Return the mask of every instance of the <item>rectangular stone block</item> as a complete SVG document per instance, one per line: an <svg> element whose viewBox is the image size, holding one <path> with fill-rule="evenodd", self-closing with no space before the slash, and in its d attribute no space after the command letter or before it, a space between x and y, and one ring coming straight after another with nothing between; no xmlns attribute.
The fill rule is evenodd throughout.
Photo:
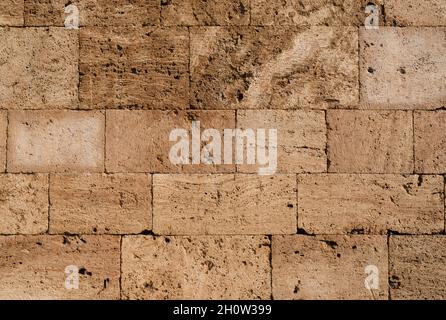
<svg viewBox="0 0 446 320"><path fill-rule="evenodd" d="M120 239L116 236L85 236L79 237L42 235L40 236L8 236L0 237L0 299L28 300L79 299L119 299L120 255ZM79 280L77 289L69 289L70 279L76 276ZM75 267L77 272L70 272L70 266Z"/></svg>
<svg viewBox="0 0 446 320"><path fill-rule="evenodd" d="M80 34L80 104L82 108L94 109L115 108L172 109L184 109L188 107L189 103L189 36L187 28L166 28L148 27L142 28L92 27L81 29Z"/></svg>
<svg viewBox="0 0 446 320"><path fill-rule="evenodd" d="M411 0L385 0L386 15L388 24L394 26L446 26L446 2L443 0L425 0L421 1Z"/></svg>
<svg viewBox="0 0 446 320"><path fill-rule="evenodd" d="M300 299L319 300L323 299L370 300L384 300L388 298L387 266L388 262L387 243L386 236L318 236L289 235L285 236L272 236L272 282L274 299L295 300Z"/></svg>
<svg viewBox="0 0 446 320"><path fill-rule="evenodd" d="M0 74L5 75L0 78L0 109L54 109L69 108L74 109L78 107L78 35L77 30L70 30L62 28L0 28L0 41L2 45L0 52Z"/></svg>
<svg viewBox="0 0 446 320"><path fill-rule="evenodd" d="M47 232L48 227L48 209L49 205L48 198L48 175L42 175L4 174L0 174L0 219L2 222L0 225L0 234L35 234Z"/></svg>
<svg viewBox="0 0 446 320"><path fill-rule="evenodd" d="M7 111L0 111L0 172L4 172L6 168L6 152L7 132L7 125L8 127L7 120Z"/></svg>
<svg viewBox="0 0 446 320"><path fill-rule="evenodd" d="M329 172L348 173L413 173L413 137L412 114L407 111L376 111L354 110L327 110L328 148Z"/></svg>
<svg viewBox="0 0 446 320"><path fill-rule="evenodd" d="M214 163L206 164L200 159L200 164L192 164L192 121L200 122L201 134L207 129L216 129L223 138L224 129L235 128L235 111L162 111L156 110L152 111L146 110L107 110L106 167L108 172L159 172L163 173L178 172L208 173L219 172L235 172L235 164L224 164L223 149L224 142L221 137L221 164ZM189 164L176 164L171 160L170 153L172 149L181 140L177 137L170 141L171 132L176 129L183 129L187 131L187 136L189 156L183 153ZM204 147L205 143L201 143L199 147ZM201 149L197 154L201 155Z"/></svg>
<svg viewBox="0 0 446 320"><path fill-rule="evenodd" d="M98 111L13 111L9 113L8 160L7 167L9 172L63 172L68 171L87 172L102 172L104 167L104 127L105 118L103 113Z"/></svg>
<svg viewBox="0 0 446 320"><path fill-rule="evenodd" d="M357 0L346 0L342 1L332 0L290 0L280 1L258 0L252 0L251 4L252 8L252 16L251 20L253 25L287 25L310 26L322 25L331 26L359 26L364 25L366 17L369 15L365 13L365 8L371 1ZM382 1L373 1L379 11L380 25L384 22L383 16Z"/></svg>
<svg viewBox="0 0 446 320"><path fill-rule="evenodd" d="M446 111L420 111L418 112L414 112L414 135L415 167L415 172L442 173L446 173Z"/></svg>
<svg viewBox="0 0 446 320"><path fill-rule="evenodd" d="M203 26L244 25L248 25L250 18L250 0L227 0L223 1L215 0L204 1L200 0L161 0L161 20L163 25L177 25L190 26L199 25Z"/></svg>
<svg viewBox="0 0 446 320"><path fill-rule="evenodd" d="M398 175L380 175L310 174L298 176L298 225L308 233L321 234L363 233L370 234L385 234L389 231L413 234L442 232L444 228L444 184L442 176L417 175L404 176Z"/></svg>
<svg viewBox="0 0 446 320"><path fill-rule="evenodd" d="M390 296L392 300L442 300L446 299L446 236L442 235L426 236L418 235L420 236L391 236L389 242L389 249L390 267L389 274Z"/></svg>
<svg viewBox="0 0 446 320"><path fill-rule="evenodd" d="M269 299L271 294L270 253L270 242L267 236L241 236L167 237L137 236L124 236L122 244L122 295L124 299L252 299Z"/></svg>
<svg viewBox="0 0 446 320"><path fill-rule="evenodd" d="M140 26L155 25L159 24L160 12L160 5L159 0L74 0L68 2L64 0L25 0L25 24L32 26L64 26L66 21L70 22L70 16L73 16L76 12L72 10L72 6L76 6L79 16L79 26ZM69 11L66 14L65 10Z"/></svg>
<svg viewBox="0 0 446 320"><path fill-rule="evenodd" d="M215 174L213 175L154 175L153 179L154 193L154 211L153 229L155 234L172 235L234 234L284 234L296 232L296 181L294 175L261 176L249 174Z"/></svg>
<svg viewBox="0 0 446 320"><path fill-rule="evenodd" d="M416 28L412 27L404 28L382 27L378 30L367 30L363 28L360 31L360 64L361 98L362 108L381 109L434 109L444 107L446 103L446 62L444 58L446 51L445 41L446 35L446 28ZM418 12L418 16L423 16L422 12Z"/></svg>
<svg viewBox="0 0 446 320"><path fill-rule="evenodd" d="M193 27L191 33L191 107L197 109L275 109L353 107L357 106L359 93L358 82L358 56L357 29L353 27L332 28L326 27L316 27L305 29L296 27L282 28L267 27L263 28L253 27Z"/></svg>
<svg viewBox="0 0 446 320"><path fill-rule="evenodd" d="M71 175L51 175L50 199L51 203L50 218L50 233L56 233L61 234L67 232L72 234L99 233L113 234L136 233L151 229L152 225L151 198L151 176L144 174L93 174Z"/></svg>
<svg viewBox="0 0 446 320"><path fill-rule="evenodd" d="M327 170L326 145L326 130L325 115L324 111L296 110L264 110L260 111L254 110L241 110L237 112L237 127L245 131L242 133L249 133L252 128L256 138L261 137L259 129L264 129L266 138L263 146L254 140L254 149L262 151L264 145L266 149L266 159L273 157L274 153L271 153L269 146L274 147L274 144L270 144L270 139L274 136L269 134L269 130L273 129L277 130L277 172L284 173L323 172ZM260 169L269 165L260 164L259 154L256 155L255 164L248 164L247 154L249 147L250 139L244 138L244 156L243 165L238 165L238 172L246 172L257 173Z"/></svg>
<svg viewBox="0 0 446 320"><path fill-rule="evenodd" d="M24 22L24 14L23 16L24 8L24 0L2 0L0 3L0 26L23 26Z"/></svg>

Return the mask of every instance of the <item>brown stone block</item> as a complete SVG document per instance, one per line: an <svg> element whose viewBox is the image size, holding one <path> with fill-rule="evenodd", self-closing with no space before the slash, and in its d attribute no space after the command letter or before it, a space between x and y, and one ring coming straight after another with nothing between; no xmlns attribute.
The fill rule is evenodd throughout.
<svg viewBox="0 0 446 320"><path fill-rule="evenodd" d="M369 300L387 299L388 295L387 274L388 257L386 236L315 236L290 235L286 236L273 236L272 249L273 298L289 300L302 299L326 299ZM365 284L367 280L368 289Z"/></svg>
<svg viewBox="0 0 446 320"><path fill-rule="evenodd" d="M296 181L294 175L259 176L255 174L216 174L212 175L154 175L153 181L154 189L154 234L190 235L196 234L279 234L296 232Z"/></svg>
<svg viewBox="0 0 446 320"><path fill-rule="evenodd" d="M115 108L172 109L186 109L189 104L189 36L187 28L158 28L154 27L140 28L127 28L94 27L90 28L83 28L80 32L80 104L82 108L94 109Z"/></svg>
<svg viewBox="0 0 446 320"><path fill-rule="evenodd" d="M35 234L47 232L48 227L48 209L49 205L48 198L48 175L0 174L0 234Z"/></svg>
<svg viewBox="0 0 446 320"><path fill-rule="evenodd" d="M446 299L446 236L442 235L436 235L434 236L391 236L389 242L389 252L390 264L389 277L390 293L391 299L398 300L442 300Z"/></svg>
<svg viewBox="0 0 446 320"><path fill-rule="evenodd" d="M68 171L85 172L102 172L104 167L104 126L105 118L103 113L98 111L14 111L9 113L8 160L7 167L9 172L64 172Z"/></svg>
<svg viewBox="0 0 446 320"><path fill-rule="evenodd" d="M375 111L353 110L328 110L327 115L329 172L350 173L413 173L413 138L412 113L405 111Z"/></svg>
<svg viewBox="0 0 446 320"><path fill-rule="evenodd" d="M70 5L76 6L79 13L79 26L139 26L158 25L160 16L160 5L159 0L75 0L71 1L59 0L25 0L25 24L31 26L64 26L65 21L74 12L65 13L65 9Z"/></svg>
<svg viewBox="0 0 446 320"><path fill-rule="evenodd" d="M412 175L408 176L394 175L368 175L324 174L319 175L309 174L298 176L298 226L307 232L317 234L341 234L348 233L385 234L389 231L412 234L441 232L444 228L444 196L443 191L444 185L442 176Z"/></svg>
<svg viewBox="0 0 446 320"><path fill-rule="evenodd" d="M150 230L152 225L151 206L151 177L145 174L115 174L111 175L101 174L93 174L71 175L51 175L50 199L51 203L50 220L50 232L59 234L67 232L72 234L93 233L119 234L128 233L139 233L145 230Z"/></svg>
<svg viewBox="0 0 446 320"><path fill-rule="evenodd" d="M341 107L356 107L358 103L358 54L357 29L352 27L337 28L315 27L309 29L261 27L197 27L191 29L191 107L197 109L282 109L311 108L320 109Z"/></svg>
<svg viewBox="0 0 446 320"><path fill-rule="evenodd" d="M4 76L0 77L0 109L74 109L78 107L78 31L61 28L0 28L0 41L2 45L0 49L0 73Z"/></svg>
<svg viewBox="0 0 446 320"><path fill-rule="evenodd" d="M108 172L151 172L162 173L187 172L192 173L235 172L235 164L203 164L192 164L192 146L192 121L200 122L201 132L207 129L217 129L222 137L226 128L235 128L235 113L231 111L162 111L156 110L152 111L146 110L107 110L107 126L106 167ZM171 149L179 140L170 141L170 133L176 129L183 129L188 131L189 151L189 164L174 164L169 155ZM223 140L221 154L223 152ZM223 163L223 154L221 158Z"/></svg>
<svg viewBox="0 0 446 320"><path fill-rule="evenodd" d="M219 0L211 0L207 1L197 0L161 0L161 20L164 25L182 25L186 26L203 25L207 26L210 25L248 25L250 17L250 0L227 0L223 1Z"/></svg>
<svg viewBox="0 0 446 320"><path fill-rule="evenodd" d="M41 300L64 299L119 299L120 260L119 237L115 236L85 236L79 237L42 235L40 236L6 236L0 237L0 299L37 299ZM64 272L68 266L76 266L78 271L79 279L78 289L66 289L66 280L69 274Z"/></svg>
<svg viewBox="0 0 446 320"><path fill-rule="evenodd" d="M240 236L170 237L134 236L125 236L122 245L122 293L124 299L269 299L271 294L270 278L270 242L267 236Z"/></svg>

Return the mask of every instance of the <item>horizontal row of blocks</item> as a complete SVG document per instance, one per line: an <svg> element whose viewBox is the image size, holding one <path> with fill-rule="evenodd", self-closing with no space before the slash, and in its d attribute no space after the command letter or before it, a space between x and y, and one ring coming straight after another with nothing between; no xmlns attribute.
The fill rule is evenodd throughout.
<svg viewBox="0 0 446 320"><path fill-rule="evenodd" d="M40 234L48 232L52 234L146 234L152 232L157 235L262 234L294 234L298 233L319 234L439 234L445 232L444 177L435 175L424 175L316 174L261 176L254 174L214 174L210 175L188 174L84 174L80 175L66 174L2 174L0 178L0 234Z"/></svg>
<svg viewBox="0 0 446 320"><path fill-rule="evenodd" d="M440 26L446 26L446 6L442 0L425 0L421 1L411 0L377 0L373 1L355 0L338 1L334 0L298 0L280 1L258 0L207 0L131 0L77 0L68 2L77 6L80 12L80 26L156 25L297 25L301 26L312 25L363 25L367 16L365 9L366 5L372 3L376 5L380 11L380 24L395 25ZM0 8L0 25L63 26L65 19L68 15L64 12L67 2L63 0L2 0Z"/></svg>
<svg viewBox="0 0 446 320"><path fill-rule="evenodd" d="M431 236L313 236L297 235L275 236L148 236L141 235L117 236L74 236L43 235L39 236L0 236L0 299L7 299L271 299L446 299L446 236L437 235ZM79 288L69 290L64 287L66 275L65 267L75 265L80 273ZM376 282L370 281L367 269L372 266ZM368 290L365 282L379 284Z"/></svg>
<svg viewBox="0 0 446 320"><path fill-rule="evenodd" d="M301 28L249 27L177 27L163 28L151 27L131 28L91 27L78 30L69 30L57 27L47 28L0 28L0 73L8 76L0 78L0 109L160 109L164 110L193 109L221 110L260 109L330 109L334 108L363 109L439 109L445 107L446 97L446 44L446 27L413 27L403 28L383 27L377 30L353 27L321 27Z"/></svg>
<svg viewBox="0 0 446 320"><path fill-rule="evenodd" d="M202 132L206 129L216 129L223 137L225 129L252 129L255 135L258 129L277 129L277 173L319 173L324 172L349 173L401 173L446 174L446 111L313 110L257 110L233 111L161 111L157 110L55 111L30 110L26 111L0 111L0 171L15 173L79 172L186 173L257 173L261 165L247 164L246 155L243 164L195 164L183 165L172 164L168 153L178 141L169 141L169 134L175 129L182 128L188 131L191 141L192 121L199 121ZM243 150L246 154L246 138Z"/></svg>

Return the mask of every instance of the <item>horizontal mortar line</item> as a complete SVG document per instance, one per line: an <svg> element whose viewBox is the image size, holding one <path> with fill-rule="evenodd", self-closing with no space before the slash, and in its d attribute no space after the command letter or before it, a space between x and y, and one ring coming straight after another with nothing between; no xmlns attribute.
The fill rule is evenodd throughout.
<svg viewBox="0 0 446 320"><path fill-rule="evenodd" d="M446 236L444 233L416 233L388 234L387 233L379 234L374 233L372 234L368 234L334 233L326 233L310 234L294 233L270 234L264 233L236 234L220 234L222 233L214 234L144 234L140 233L106 234L101 234L80 233L78 234L58 233L30 234L22 234L18 233L16 234L0 234L0 237L4 237L21 236L25 237L28 236L61 236L70 237L93 236L101 237L102 236L138 236L167 237L165 236L174 237L176 236L181 237L206 237L221 236L219 237L228 236L228 237L235 236L244 236L248 237L255 236L292 236L294 235L310 237L323 236L351 236L355 237L368 236L409 236Z"/></svg>
<svg viewBox="0 0 446 320"><path fill-rule="evenodd" d="M443 107L428 109L405 109L397 108L399 109L391 108L351 108L346 107L342 108L289 108L277 109L279 108L269 109L265 108L261 109L240 109L236 108L224 109L157 109L135 108L75 108L60 108L50 109L46 108L32 109L27 108L21 109L14 109L0 108L0 111L92 111L120 111L118 110L127 111L156 111L175 112L173 111L182 112L197 112L226 111L334 111L338 110L355 111L418 111L416 112L425 111L446 111Z"/></svg>
<svg viewBox="0 0 446 320"><path fill-rule="evenodd" d="M7 25L0 25L0 28L61 28L69 30L75 30L93 28L108 28L106 29L115 28L127 28L131 29L156 27L169 28L204 28L208 27L231 28L244 28L248 27L271 28L287 28L291 27L300 28L312 28L316 27L333 28L361 28L366 30L366 26L362 25L321 25L323 24L315 25L282 24L251 24L229 25L209 25L205 24L187 25L168 25L161 23L156 24L149 24L145 25L141 24L133 25L81 25L76 29L69 29L62 25L33 25L29 24L9 26ZM410 28L444 28L446 25L406 25L394 26L390 24L380 25L378 29L383 28L393 28L397 29Z"/></svg>
<svg viewBox="0 0 446 320"><path fill-rule="evenodd" d="M270 175L260 175L256 172L248 172L246 173L238 171L239 172L197 172L191 173L171 172L173 173L165 172L142 172L138 171L118 172L113 172L109 171L105 172L79 172L72 171L68 172L0 172L0 174L21 175L38 175L36 174L47 175L49 174L54 175L85 175L104 174L108 175L119 174L124 174L169 175L240 175L255 175L267 177L277 176L294 175L342 175L383 175L406 176L416 176L423 175L438 176L442 176L446 175L446 173L372 173L338 172L298 172L300 173L292 172L288 173L284 172L281 172Z"/></svg>

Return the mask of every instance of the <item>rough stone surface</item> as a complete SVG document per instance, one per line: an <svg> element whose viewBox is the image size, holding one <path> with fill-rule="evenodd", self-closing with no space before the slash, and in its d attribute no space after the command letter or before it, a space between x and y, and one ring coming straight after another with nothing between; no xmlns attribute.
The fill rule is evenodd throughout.
<svg viewBox="0 0 446 320"><path fill-rule="evenodd" d="M6 151L7 131L7 113L4 111L0 111L0 172L4 172L6 167Z"/></svg>
<svg viewBox="0 0 446 320"><path fill-rule="evenodd" d="M308 233L321 234L357 233L376 234L385 234L389 231L412 234L443 232L444 227L444 196L443 192L444 182L442 176L433 176L413 175L409 176L391 175L365 175L323 174L319 175L310 174L298 176L298 225Z"/></svg>
<svg viewBox="0 0 446 320"><path fill-rule="evenodd" d="M7 167L9 172L53 172L76 171L80 172L89 171L95 172L103 171L104 159L104 114L98 111L14 111L9 113L8 160Z"/></svg>
<svg viewBox="0 0 446 320"><path fill-rule="evenodd" d="M225 129L235 128L235 113L231 111L162 111L156 110L152 111L146 110L107 110L106 144L106 167L108 172L146 172L165 173L186 172L201 173L224 172L235 172L235 164L191 164L192 121L200 121L201 132L210 128L219 130L222 137ZM179 140L169 141L170 132L175 129L186 129L188 133L190 151L189 164L182 165L172 163L169 156L170 150ZM223 148L221 157L223 162Z"/></svg>
<svg viewBox="0 0 446 320"><path fill-rule="evenodd" d="M392 300L410 300L417 299L442 300L446 299L446 236L442 235L436 236L391 236L389 242L390 267L389 274L390 295Z"/></svg>
<svg viewBox="0 0 446 320"><path fill-rule="evenodd" d="M412 116L411 112L401 111L328 110L327 115L329 172L352 173L413 173L413 137Z"/></svg>
<svg viewBox="0 0 446 320"><path fill-rule="evenodd" d="M122 291L124 299L269 299L271 291L270 260L270 240L265 236L244 236L222 237L217 236L193 237L163 237L141 236L125 236L122 245Z"/></svg>
<svg viewBox="0 0 446 320"><path fill-rule="evenodd" d="M0 78L0 109L55 109L68 108L73 109L78 107L78 31L61 28L0 28L0 41L2 45L0 49L0 74L5 75Z"/></svg>
<svg viewBox="0 0 446 320"><path fill-rule="evenodd" d="M250 17L250 0L227 0L223 1L219 0L211 0L207 1L197 0L161 0L161 17L163 25L184 25L188 26L199 25L248 25Z"/></svg>
<svg viewBox="0 0 446 320"><path fill-rule="evenodd" d="M378 30L360 30L360 69L361 91L361 104L364 108L395 109L432 109L445 107L446 103L446 62L444 58L446 54L446 28L398 28L382 27Z"/></svg>
<svg viewBox="0 0 446 320"><path fill-rule="evenodd" d="M92 27L81 29L80 34L80 106L84 108L133 108L156 109L185 109L189 103L189 77L188 73L189 63L189 36L187 28L159 28L155 27L137 28L128 28Z"/></svg>
<svg viewBox="0 0 446 320"><path fill-rule="evenodd" d="M446 173L446 112L442 111L430 112L432 111L424 112L414 112L414 131L415 171L417 172L440 173Z"/></svg>
<svg viewBox="0 0 446 320"><path fill-rule="evenodd" d="M446 2L443 0L425 0L421 1L411 0L385 0L387 23L393 26L446 26Z"/></svg>
<svg viewBox="0 0 446 320"><path fill-rule="evenodd" d="M0 234L35 234L47 232L48 227L48 176L44 175L28 175L0 174Z"/></svg>
<svg viewBox="0 0 446 320"><path fill-rule="evenodd" d="M71 1L59 0L25 0L25 24L32 26L65 26L65 21L70 22L69 16L74 12L65 13L65 9L70 5L75 5L79 12L79 26L143 26L159 24L160 12L160 5L159 0L75 0Z"/></svg>
<svg viewBox="0 0 446 320"><path fill-rule="evenodd" d="M387 272L388 257L387 250L387 240L385 236L320 236L312 237L297 235L290 235L286 236L272 236L272 266L273 298L290 300L295 299L346 299L350 300L381 299L388 299ZM378 279L379 285L378 289L366 289L365 282L368 276L364 268L372 264L378 268Z"/></svg>
<svg viewBox="0 0 446 320"><path fill-rule="evenodd" d="M2 0L0 3L0 26L22 26L24 22L24 18L23 14L24 10L24 0Z"/></svg>
<svg viewBox="0 0 446 320"><path fill-rule="evenodd" d="M83 236L79 237L42 235L40 236L6 236L0 237L0 299L119 299L120 260L119 253L119 236ZM65 282L68 275L65 272L66 266L77 266L79 273L79 289L66 289Z"/></svg>
<svg viewBox="0 0 446 320"><path fill-rule="evenodd" d="M114 234L137 233L151 229L152 220L151 211L151 177L144 174L116 174L112 175L98 174L71 175L51 175L51 186L50 199L51 203L50 220L50 233L62 233L67 232L73 234L96 233L110 233Z"/></svg>
<svg viewBox="0 0 446 320"><path fill-rule="evenodd" d="M352 27L333 28L325 27L315 27L308 29L290 28L256 27L197 27L191 29L191 107L197 109L271 109L353 107L358 104L358 71L357 64L358 56L357 29Z"/></svg>
<svg viewBox="0 0 446 320"><path fill-rule="evenodd" d="M273 234L296 233L296 183L295 176L289 175L263 176L244 174L226 175L154 175L153 181L154 189L154 234L190 235L195 234Z"/></svg>
<svg viewBox="0 0 446 320"><path fill-rule="evenodd" d="M320 25L335 26L359 26L363 25L368 14L365 13L365 6L372 1L356 0L287 0L281 1L259 0L252 0L251 4L252 8L252 25L287 25L310 26ZM380 24L384 22L381 1L373 1L380 13Z"/></svg>
<svg viewBox="0 0 446 320"><path fill-rule="evenodd" d="M323 172L327 170L327 160L325 151L326 147L326 130L325 115L323 111L317 111L295 110L284 111L266 110L262 111L248 110L242 110L237 112L237 126L243 130L252 129L258 138L259 134L257 129L264 129L266 133L266 146L269 151L269 129L277 129L277 159L278 165L277 172L284 173ZM258 169L266 166L260 165L257 156L255 165L248 165L245 153L244 164L238 166L238 172L248 172L257 173ZM259 150L258 143L255 150ZM245 151L247 149L245 141Z"/></svg>

